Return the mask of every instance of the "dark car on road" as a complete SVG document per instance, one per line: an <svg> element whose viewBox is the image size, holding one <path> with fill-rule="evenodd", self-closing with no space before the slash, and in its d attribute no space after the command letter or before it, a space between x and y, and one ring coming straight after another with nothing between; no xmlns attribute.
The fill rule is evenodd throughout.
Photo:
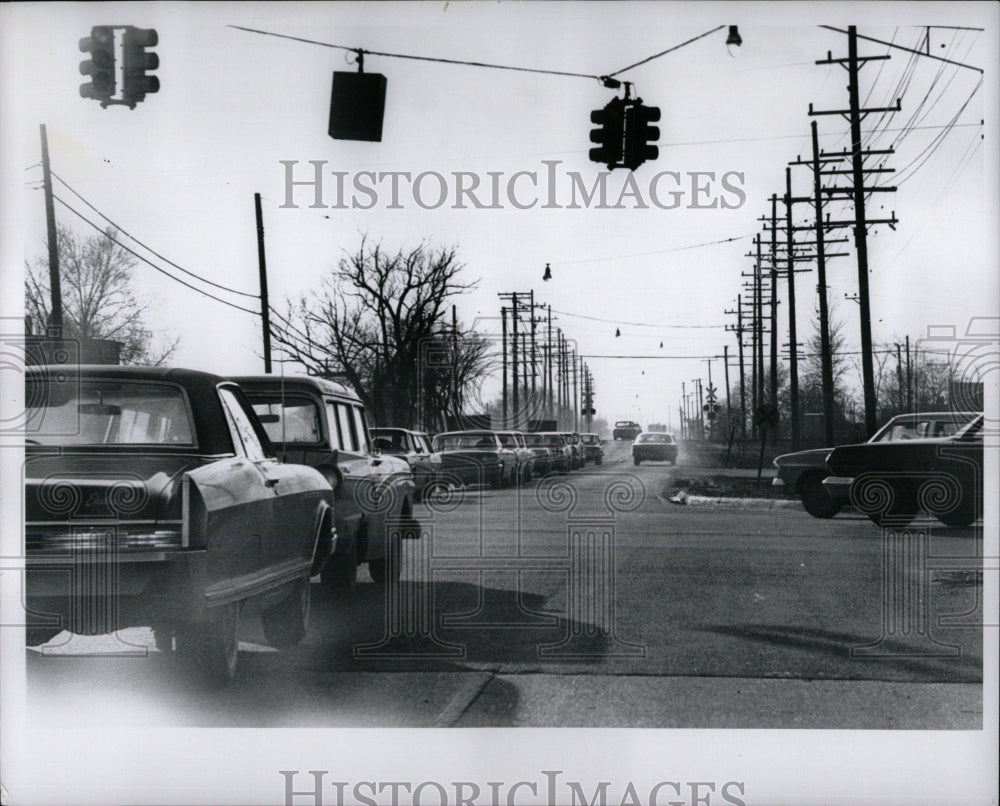
<svg viewBox="0 0 1000 806"><path fill-rule="evenodd" d="M636 422L629 420L623 420L615 423L612 434L614 440L634 440L642 431L641 426Z"/></svg>
<svg viewBox="0 0 1000 806"><path fill-rule="evenodd" d="M108 366L50 367L29 367L25 378L28 407L25 472L28 643L44 643L63 630L92 636L138 625L152 627L158 648L194 659L210 676L225 680L236 675L239 622L258 612L266 641L281 649L292 646L304 637L309 612L311 575L318 572L335 542L331 486L314 468L279 463L261 425L237 383L206 373L177 369Z"/></svg>
<svg viewBox="0 0 1000 806"><path fill-rule="evenodd" d="M905 527L923 510L948 526L969 526L983 513L983 415L979 414L965 426L949 436L929 436L889 441L878 441L837 447L829 453L826 462L832 473L823 482L835 495L842 496L846 490L852 504L878 525Z"/></svg>
<svg viewBox="0 0 1000 806"><path fill-rule="evenodd" d="M355 393L338 383L306 375L236 377L283 461L316 467L334 490L337 548L324 567L322 578L325 586L346 597L353 593L359 564L366 563L371 577L376 583L393 583L400 579L402 540L420 538L420 530L413 518L414 480L406 460L374 451L362 403Z"/></svg>
<svg viewBox="0 0 1000 806"><path fill-rule="evenodd" d="M376 451L398 457L407 461L414 479L416 500L420 500L427 488L435 483L441 477L441 455L432 449L430 437L426 433L399 428L379 427L370 429Z"/></svg>
<svg viewBox="0 0 1000 806"><path fill-rule="evenodd" d="M442 454L442 483L458 486L471 485L483 485L497 487L515 483L517 470L517 459L514 449L505 448L496 432L488 430L471 430L439 433L433 437L433 448Z"/></svg>
<svg viewBox="0 0 1000 806"><path fill-rule="evenodd" d="M667 461L674 465L677 461L678 446L671 434L665 433L648 432L639 434L633 443L631 451L634 464L638 465L643 461Z"/></svg>
<svg viewBox="0 0 1000 806"><path fill-rule="evenodd" d="M526 447L533 452L535 461L534 469L537 474L545 474L556 468L559 464L559 459L562 455L561 451L557 452L556 448L547 446L547 437L540 433L528 433L523 435Z"/></svg>
<svg viewBox="0 0 1000 806"><path fill-rule="evenodd" d="M817 518L830 518L836 515L849 500L849 486L841 485L840 489L828 490L822 482L832 473L825 462L831 449L827 447L784 454L774 459L773 463L778 473L772 484L797 494L807 512ZM977 412L931 412L918 414L910 413L898 415L890 420L869 439L868 443L885 442L946 436L953 434L977 416Z"/></svg>
<svg viewBox="0 0 1000 806"><path fill-rule="evenodd" d="M552 454L551 461L551 468L559 471L563 473L568 473L573 467L573 452L565 437L562 433L552 431L550 432L541 432L537 435L544 438L545 444Z"/></svg>
<svg viewBox="0 0 1000 806"><path fill-rule="evenodd" d="M604 453L603 442L598 434L594 433L582 433L580 436L584 451L584 461L592 461L597 465L603 464Z"/></svg>

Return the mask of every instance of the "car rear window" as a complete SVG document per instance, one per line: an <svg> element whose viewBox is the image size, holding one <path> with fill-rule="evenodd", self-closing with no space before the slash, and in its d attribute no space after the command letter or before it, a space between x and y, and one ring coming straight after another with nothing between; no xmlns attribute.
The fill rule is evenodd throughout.
<svg viewBox="0 0 1000 806"><path fill-rule="evenodd" d="M83 379L77 384L64 384L59 387L40 381L27 380L26 387L29 444L86 446L141 445L190 446L195 444L193 421L186 397L181 388L171 384L144 381L100 380Z"/></svg>
<svg viewBox="0 0 1000 806"><path fill-rule="evenodd" d="M323 440L318 409L313 401L303 398L287 397L283 402L279 399L263 400L257 399L252 401L252 406L270 440L275 443L317 444Z"/></svg>

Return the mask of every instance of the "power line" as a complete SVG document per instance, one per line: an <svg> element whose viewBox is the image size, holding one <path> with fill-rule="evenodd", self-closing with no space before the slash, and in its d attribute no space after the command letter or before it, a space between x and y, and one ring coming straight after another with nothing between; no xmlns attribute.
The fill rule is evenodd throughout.
<svg viewBox="0 0 1000 806"><path fill-rule="evenodd" d="M335 44L235 25L229 25L228 27L253 33L353 52L359 55L370 55L419 61L514 71L601 80L601 76L590 74L506 65L491 63L412 55L377 51Z"/></svg>
<svg viewBox="0 0 1000 806"><path fill-rule="evenodd" d="M607 75L609 78L649 62L662 56L679 49L726 27L725 25L721 25L714 28L688 40L637 62Z"/></svg>
<svg viewBox="0 0 1000 806"><path fill-rule="evenodd" d="M261 316L260 312L245 308L217 297L194 286L162 269L135 251L109 235L97 224L90 220L57 195L53 194L53 198L61 203L64 207L111 241L142 262L148 265L158 272L194 291L213 300L246 313L256 316Z"/></svg>
<svg viewBox="0 0 1000 806"><path fill-rule="evenodd" d="M891 47L921 56L961 67L983 73L984 69L936 56L871 37L856 34L857 39L862 39ZM825 25L820 25L819 27L838 32L847 35L848 31L831 26ZM984 29L970 29L980 31Z"/></svg>
<svg viewBox="0 0 1000 806"><path fill-rule="evenodd" d="M563 311L552 309L552 312L560 315L612 324L662 329L671 328L683 329L724 328L726 325L671 325L631 322L598 318L590 316L575 314Z"/></svg>
<svg viewBox="0 0 1000 806"><path fill-rule="evenodd" d="M104 214L74 189L54 171L49 171L64 186L89 208L109 224L164 262L185 274L209 285L231 293L255 299L259 299L258 295L230 288L207 279L176 264L142 242Z"/></svg>
<svg viewBox="0 0 1000 806"><path fill-rule="evenodd" d="M600 262L632 258L681 251L732 242L752 237L753 233L751 233L713 241L640 253L633 253L595 258L561 261L551 264L557 266L561 266Z"/></svg>

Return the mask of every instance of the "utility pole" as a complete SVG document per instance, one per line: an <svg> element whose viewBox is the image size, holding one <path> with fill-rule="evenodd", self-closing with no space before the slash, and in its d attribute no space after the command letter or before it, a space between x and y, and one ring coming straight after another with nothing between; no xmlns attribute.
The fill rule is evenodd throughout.
<svg viewBox="0 0 1000 806"><path fill-rule="evenodd" d="M771 200L772 209L771 216L771 247L770 270L771 284L770 303L771 307L770 340L770 404L778 406L778 390L777 367L778 350L777 325L777 245L776 241L777 203L777 195L772 193Z"/></svg>
<svg viewBox="0 0 1000 806"><path fill-rule="evenodd" d="M726 399L727 421L731 419L730 381L729 377L728 350L728 345L724 345L724 365L725 375Z"/></svg>
<svg viewBox="0 0 1000 806"><path fill-rule="evenodd" d="M531 392L531 405L530 409L533 413L538 411L537 400L536 378L537 372L536 363L537 359L536 350L536 323L534 293L533 288L529 293L530 299L531 323L530 336L531 382L530 380Z"/></svg>
<svg viewBox="0 0 1000 806"><path fill-rule="evenodd" d="M452 304L452 326L451 330L452 344L452 396L454 413L457 420L461 414L459 398L458 359L458 342L457 311L456 306Z"/></svg>
<svg viewBox="0 0 1000 806"><path fill-rule="evenodd" d="M897 360L897 372L898 394L899 403L901 412L905 410L905 406L903 372L903 368L900 343L896 342L895 344Z"/></svg>
<svg viewBox="0 0 1000 806"><path fill-rule="evenodd" d="M846 113L850 124L853 188L827 188L826 193L846 192L853 197L855 211L854 232L858 266L858 300L860 307L861 351L865 412L866 436L870 437L877 429L877 417L872 348L870 303L868 281L867 227L870 222L866 217L865 194L876 191L891 192L896 188L864 187L865 174L872 171L864 167L863 161L866 154L862 147L861 119L870 112L893 112L902 110L899 98L895 107L861 109L859 94L859 68L869 61L888 59L889 55L858 58L856 25L849 25L848 30L848 57L836 59L828 52L828 59L816 61L818 65L839 64L848 70L849 109ZM846 115L844 110L814 111L810 103L809 115L830 114ZM891 223L886 221L893 230L896 220L893 212Z"/></svg>
<svg viewBox="0 0 1000 806"><path fill-rule="evenodd" d="M263 338L264 370L266 374L272 373L271 360L271 339L269 317L269 304L267 284L267 277L264 242L264 228L262 216L261 198L260 193L254 193L256 221L259 268L261 307Z"/></svg>
<svg viewBox="0 0 1000 806"><path fill-rule="evenodd" d="M507 426L509 413L508 406L508 386L507 363L507 307L501 307L502 329L502 404L503 424L505 429Z"/></svg>
<svg viewBox="0 0 1000 806"><path fill-rule="evenodd" d="M553 381L552 364L552 316L551 305L547 305L547 332L546 347L547 369L547 389L549 418L554 419L553 393L552 386Z"/></svg>
<svg viewBox="0 0 1000 806"><path fill-rule="evenodd" d="M797 350L797 338L795 296L795 261L792 222L792 205L791 167L786 167L786 193L785 197L786 217L786 236L789 321L789 346L790 354L789 367L792 451L798 450L800 438L800 417L798 395Z"/></svg>
<svg viewBox="0 0 1000 806"><path fill-rule="evenodd" d="M906 354L906 367L907 389L907 411L912 413L914 411L913 404L913 389L911 368L910 347L910 342L908 334L905 338Z"/></svg>
<svg viewBox="0 0 1000 806"><path fill-rule="evenodd" d="M573 397L573 421L574 425L573 432L579 432L579 417L580 409L578 391L577 364L577 358L575 350L572 353L572 375Z"/></svg>
<svg viewBox="0 0 1000 806"><path fill-rule="evenodd" d="M58 243L47 138L46 127L43 123L40 127L43 174L44 199L46 215L50 287L50 307L49 322L45 324L51 335L57 339L62 338L63 318Z"/></svg>
<svg viewBox="0 0 1000 806"><path fill-rule="evenodd" d="M681 413L681 433L682 439L687 439L687 430L688 408L687 403L688 397L686 391L686 386L685 382L682 382L682 401L683 401Z"/></svg>
<svg viewBox="0 0 1000 806"><path fill-rule="evenodd" d="M763 312L763 272L761 239L759 234L755 237L757 262L755 268L755 289L757 314L756 319L758 352L757 357L758 364L755 374L758 378L757 385L757 405L762 405L764 401L764 369Z"/></svg>

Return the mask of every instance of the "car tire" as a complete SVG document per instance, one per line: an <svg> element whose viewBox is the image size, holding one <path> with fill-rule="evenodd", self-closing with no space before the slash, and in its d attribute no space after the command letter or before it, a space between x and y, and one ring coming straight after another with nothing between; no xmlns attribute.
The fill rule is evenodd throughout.
<svg viewBox="0 0 1000 806"><path fill-rule="evenodd" d="M233 602L215 608L209 623L202 625L189 625L177 629L177 652L183 660L194 667L192 671L209 684L226 685L235 679L238 666L238 637L240 617L240 602Z"/></svg>
<svg viewBox="0 0 1000 806"><path fill-rule="evenodd" d="M27 646L38 646L46 643L63 631L63 627L27 627L25 631L26 638L25 642Z"/></svg>
<svg viewBox="0 0 1000 806"><path fill-rule="evenodd" d="M822 481L825 475L817 474L811 474L799 480L798 484L800 500L807 513L816 518L827 519L834 517L841 510L841 503L832 498L823 486Z"/></svg>
<svg viewBox="0 0 1000 806"><path fill-rule="evenodd" d="M595 465L602 465L603 463L603 457L599 457L595 459Z"/></svg>
<svg viewBox="0 0 1000 806"><path fill-rule="evenodd" d="M888 508L874 512L869 511L865 513L873 523L881 527L898 528L904 528L912 522L918 512L917 493L914 485L906 483L897 483L892 485L892 499Z"/></svg>
<svg viewBox="0 0 1000 806"><path fill-rule="evenodd" d="M353 597L356 586L358 563L356 541L350 541L347 548L344 552L331 555L321 573L321 579L324 587L336 596L345 600Z"/></svg>
<svg viewBox="0 0 1000 806"><path fill-rule="evenodd" d="M934 513L935 517L944 524L948 526L959 527L964 527L972 525L981 514L973 502L967 497L960 503L958 507L948 512L938 513Z"/></svg>
<svg viewBox="0 0 1000 806"><path fill-rule="evenodd" d="M640 465L641 461L641 460L636 457L634 457L633 460L635 466L636 466Z"/></svg>
<svg viewBox="0 0 1000 806"><path fill-rule="evenodd" d="M288 596L277 604L263 610L260 615L264 637L270 645L278 649L289 649L298 645L303 639L307 629L310 611L310 584L308 578L304 578L294 583Z"/></svg>
<svg viewBox="0 0 1000 806"><path fill-rule="evenodd" d="M396 535L390 538L384 557L370 560L368 564L369 573L375 583L382 585L398 582L401 575L401 559L402 545L400 536Z"/></svg>

